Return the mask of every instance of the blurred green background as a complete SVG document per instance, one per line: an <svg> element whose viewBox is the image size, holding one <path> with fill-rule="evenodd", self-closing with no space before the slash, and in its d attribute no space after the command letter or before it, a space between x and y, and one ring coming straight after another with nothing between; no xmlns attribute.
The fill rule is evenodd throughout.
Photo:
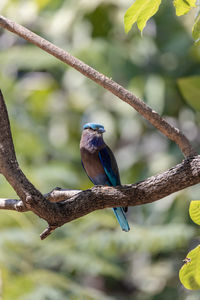
<svg viewBox="0 0 200 300"><path fill-rule="evenodd" d="M178 278L178 272L188 251L200 243L198 227L188 218L189 199L199 199L199 186L194 186L152 204L130 208L128 214L132 230L127 234L121 231L111 210L98 211L65 225L42 242L38 237L47 224L31 213L22 214L10 211L0 211L0 300L51 300L104 299L165 300L172 299L199 300L200 293L186 290L181 285ZM14 141L19 162L26 175L42 193L47 193L56 186L73 189L86 189L92 186L84 172L80 162L79 145L82 124L88 121L102 123L106 129L105 139L116 155L120 171L122 183L133 183L165 170L180 162L183 157L176 145L162 135L129 106L71 68L11 33L0 29L0 85L8 107ZM69 52L119 83L147 102L150 106L183 131L197 150L200 144L200 136L198 128L200 120L199 104L200 90L200 49L194 46L191 34L191 30L194 19L193 13L177 19L171 1L163 1L159 11L148 23L142 37L136 28L131 31L129 35L125 35L123 25L123 15L132 2L121 0L75 0L1 0L0 9L2 14L25 26ZM1 175L0 178L0 197L16 197L15 193Z"/></svg>

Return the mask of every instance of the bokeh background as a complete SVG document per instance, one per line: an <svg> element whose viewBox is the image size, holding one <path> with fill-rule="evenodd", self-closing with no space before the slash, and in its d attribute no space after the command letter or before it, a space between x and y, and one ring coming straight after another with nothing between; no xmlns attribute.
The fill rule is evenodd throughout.
<svg viewBox="0 0 200 300"><path fill-rule="evenodd" d="M47 224L31 213L22 214L10 211L0 211L0 299L7 300L76 300L105 299L164 300L172 299L199 300L200 293L183 289L178 278L178 272L188 251L199 243L199 229L188 217L189 200L199 198L199 186L194 186L154 203L129 209L128 216L132 230L127 234L121 231L111 210L97 211L63 226L42 242L38 237ZM122 183L133 183L165 170L182 161L183 157L176 145L163 136L128 105L77 72L39 49L7 31L0 29L0 83L8 108L13 136L19 163L27 176L41 192L45 193L56 187L75 189L86 189L92 186L84 172L80 162L79 143L82 124L88 121L102 123L106 129L105 139L114 152L118 161ZM131 1L117 0L70 0L1 0L0 9L2 14L25 26L61 47L106 75L112 78L141 98L173 124L183 130L198 152L200 141L199 127L200 113L195 107L199 102L200 49L194 45L191 35L194 13L179 18L175 16L175 12L171 1L163 1L159 11L148 23L142 37L136 28L125 36L123 25L123 16ZM16 197L15 193L6 181L0 175L0 197ZM181 78L185 78L195 76L196 88L194 93L184 85L179 85ZM192 94L192 106L189 100Z"/></svg>

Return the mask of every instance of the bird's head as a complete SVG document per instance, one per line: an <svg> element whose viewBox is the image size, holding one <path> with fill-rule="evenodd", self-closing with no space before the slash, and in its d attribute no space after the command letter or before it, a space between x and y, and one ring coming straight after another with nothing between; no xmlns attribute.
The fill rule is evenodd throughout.
<svg viewBox="0 0 200 300"><path fill-rule="evenodd" d="M105 132L104 126L99 124L93 123L87 123L83 126L83 130L84 130L88 129L98 133L101 134Z"/></svg>

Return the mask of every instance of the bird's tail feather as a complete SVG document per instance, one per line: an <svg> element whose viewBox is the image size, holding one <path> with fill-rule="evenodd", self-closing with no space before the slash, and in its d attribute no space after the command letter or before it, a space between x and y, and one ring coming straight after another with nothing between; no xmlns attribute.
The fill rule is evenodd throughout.
<svg viewBox="0 0 200 300"><path fill-rule="evenodd" d="M113 211L123 231L124 231L128 232L130 229L129 225L126 218L125 213L122 207L116 207L112 209L114 210Z"/></svg>

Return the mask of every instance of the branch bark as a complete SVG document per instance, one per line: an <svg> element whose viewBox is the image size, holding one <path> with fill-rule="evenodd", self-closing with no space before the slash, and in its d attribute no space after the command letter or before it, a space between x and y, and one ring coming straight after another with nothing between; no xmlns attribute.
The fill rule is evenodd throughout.
<svg viewBox="0 0 200 300"><path fill-rule="evenodd" d="M0 198L0 209L9 210L16 210L14 211L25 212L29 210L26 208L21 200L13 199Z"/></svg>
<svg viewBox="0 0 200 300"><path fill-rule="evenodd" d="M14 201L4 201L4 207L9 205L16 209L21 207L24 211L27 209L32 211L40 217L47 221L50 227L55 225L53 224L59 224L60 214L55 204L47 200L35 187L26 177L22 170L20 168L17 160L13 143L8 115L7 110L2 93L0 92L0 171L5 177L10 184L16 192L23 204L13 205Z"/></svg>
<svg viewBox="0 0 200 300"><path fill-rule="evenodd" d="M130 105L136 110L163 134L167 137L173 141L178 145L185 157L196 155L195 151L192 147L189 141L186 137L181 131L170 124L140 99L127 90L117 83L71 55L67 52L34 33L22 26L0 15L0 26L14 33L28 41L34 44L55 57L74 68L78 71L92 80L103 87L108 90L119 98Z"/></svg>
<svg viewBox="0 0 200 300"><path fill-rule="evenodd" d="M73 190L67 189L55 188L50 192L46 194L44 194L44 196L48 201L53 202L59 202L70 199L70 198L79 193L83 191L81 190ZM14 210L20 212L25 212L30 210L24 205L24 204L22 200L15 199L1 198L0 199L0 209L10 210Z"/></svg>
<svg viewBox="0 0 200 300"><path fill-rule="evenodd" d="M48 197L53 202L55 209L54 214L60 213L58 223L54 223L55 227L61 226L61 225L81 217L96 210L101 209L118 206L135 206L153 202L161 199L173 193L196 184L200 183L200 155L183 160L184 161L179 164L160 174L158 174L138 183L114 187L102 186L95 186L91 189L83 191L75 190L68 190L56 189L44 196ZM19 204L21 200L11 199L3 199L4 202L7 201L7 209L18 210L14 208L18 200ZM49 224L53 224L54 217L49 214ZM2 199L0 199L0 210L2 207ZM47 210L50 203L46 201ZM13 203L11 208L8 206Z"/></svg>

